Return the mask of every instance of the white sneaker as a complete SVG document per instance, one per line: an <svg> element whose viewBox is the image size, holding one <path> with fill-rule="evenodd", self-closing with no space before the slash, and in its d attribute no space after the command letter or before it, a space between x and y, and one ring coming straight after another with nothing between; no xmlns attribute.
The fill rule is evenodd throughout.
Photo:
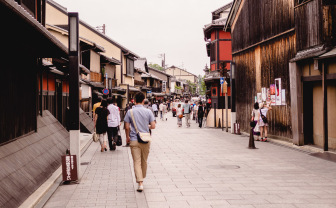
<svg viewBox="0 0 336 208"><path fill-rule="evenodd" d="M142 192L143 190L143 185L139 185L137 190L138 192Z"/></svg>

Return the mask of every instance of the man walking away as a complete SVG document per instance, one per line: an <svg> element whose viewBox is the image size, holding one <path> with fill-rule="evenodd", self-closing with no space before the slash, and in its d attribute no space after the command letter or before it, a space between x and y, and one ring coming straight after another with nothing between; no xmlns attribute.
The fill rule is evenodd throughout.
<svg viewBox="0 0 336 208"><path fill-rule="evenodd" d="M161 102L159 106L160 115L160 119L163 120L163 103Z"/></svg>
<svg viewBox="0 0 336 208"><path fill-rule="evenodd" d="M163 106L163 120L166 120L167 122L167 112L168 112L167 108L168 108L166 103L164 101Z"/></svg>
<svg viewBox="0 0 336 208"><path fill-rule="evenodd" d="M185 116L186 126L189 127L190 127L190 119L191 105L189 104L187 99L186 98L185 103L183 106Z"/></svg>
<svg viewBox="0 0 336 208"><path fill-rule="evenodd" d="M144 133L149 132L149 129L155 129L155 122L154 117L152 113L149 109L144 108L144 99L145 97L143 93L139 92L135 95L135 101L136 105L133 109L128 111L124 119L125 125L126 140L130 143L131 152L133 160L134 166L134 171L137 183L138 183L138 187L137 191L142 193L143 189L143 181L146 176L147 168L147 160L149 153L150 146L151 142L146 143L142 143L138 142L137 138L137 134L134 126L133 119L131 113L133 113L134 121L137 127L138 131Z"/></svg>
<svg viewBox="0 0 336 208"><path fill-rule="evenodd" d="M110 113L108 116L108 132L107 130L108 137L109 147L111 151L116 149L116 143L118 138L118 134L120 123L120 115L119 108L115 105L113 104L115 101L114 97L107 100L108 104L107 110L108 109Z"/></svg>
<svg viewBox="0 0 336 208"><path fill-rule="evenodd" d="M198 118L199 127L201 128L202 126L202 122L204 114L204 108L201 101L199 103L197 116Z"/></svg>
<svg viewBox="0 0 336 208"><path fill-rule="evenodd" d="M158 113L158 107L156 103L153 103L152 107L154 112L155 117L157 117Z"/></svg>

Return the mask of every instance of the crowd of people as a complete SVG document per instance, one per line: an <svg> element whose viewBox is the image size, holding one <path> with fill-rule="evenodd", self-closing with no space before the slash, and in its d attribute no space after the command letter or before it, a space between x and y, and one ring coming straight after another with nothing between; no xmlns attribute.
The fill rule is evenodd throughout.
<svg viewBox="0 0 336 208"><path fill-rule="evenodd" d="M206 105L200 101L193 103L192 103L187 99L185 99L183 105L180 102L177 106L176 111L177 123L178 127L182 127L182 122L183 116L185 119L186 127L190 127L190 119L194 120L199 124L199 128L202 128L206 122L206 118L208 113L208 109Z"/></svg>

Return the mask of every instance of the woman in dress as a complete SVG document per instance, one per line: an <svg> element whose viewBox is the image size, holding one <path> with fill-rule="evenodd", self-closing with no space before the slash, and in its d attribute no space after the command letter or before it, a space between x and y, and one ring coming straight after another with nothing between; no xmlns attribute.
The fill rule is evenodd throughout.
<svg viewBox="0 0 336 208"><path fill-rule="evenodd" d="M102 100L101 105L101 106L95 109L95 127L97 135L98 135L99 141L101 145L101 152L107 151L107 133L108 125L107 121L109 113L110 113L108 109L107 108L107 102L106 99Z"/></svg>
<svg viewBox="0 0 336 208"><path fill-rule="evenodd" d="M265 107L263 103L260 103L259 106L259 114L260 112L259 125L260 131L261 141L267 142L267 132L268 122L266 123L263 121L262 116L262 115L266 117L267 117L267 112L273 108L266 106ZM265 136L265 138L263 138L263 132Z"/></svg>
<svg viewBox="0 0 336 208"><path fill-rule="evenodd" d="M181 104L178 104L176 111L177 119L178 128L179 127L183 126L182 125L182 121L181 114L183 118L183 113L182 109Z"/></svg>
<svg viewBox="0 0 336 208"><path fill-rule="evenodd" d="M257 101L254 105L254 109L252 110L252 114L251 114L252 116L251 121L254 121L255 123L255 127L253 129L253 135L257 136L256 137L256 141L260 141L259 136L260 136L260 132L258 122L260 118L259 105Z"/></svg>

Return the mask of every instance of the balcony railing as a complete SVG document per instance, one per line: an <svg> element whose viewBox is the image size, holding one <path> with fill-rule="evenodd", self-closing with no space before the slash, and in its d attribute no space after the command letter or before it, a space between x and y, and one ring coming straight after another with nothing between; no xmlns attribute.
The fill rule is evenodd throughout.
<svg viewBox="0 0 336 208"><path fill-rule="evenodd" d="M210 71L209 73L205 74L205 78L203 79L208 80L220 78L220 73L217 69L216 71Z"/></svg>
<svg viewBox="0 0 336 208"><path fill-rule="evenodd" d="M134 85L143 86L147 85L146 84L144 81L134 80Z"/></svg>

